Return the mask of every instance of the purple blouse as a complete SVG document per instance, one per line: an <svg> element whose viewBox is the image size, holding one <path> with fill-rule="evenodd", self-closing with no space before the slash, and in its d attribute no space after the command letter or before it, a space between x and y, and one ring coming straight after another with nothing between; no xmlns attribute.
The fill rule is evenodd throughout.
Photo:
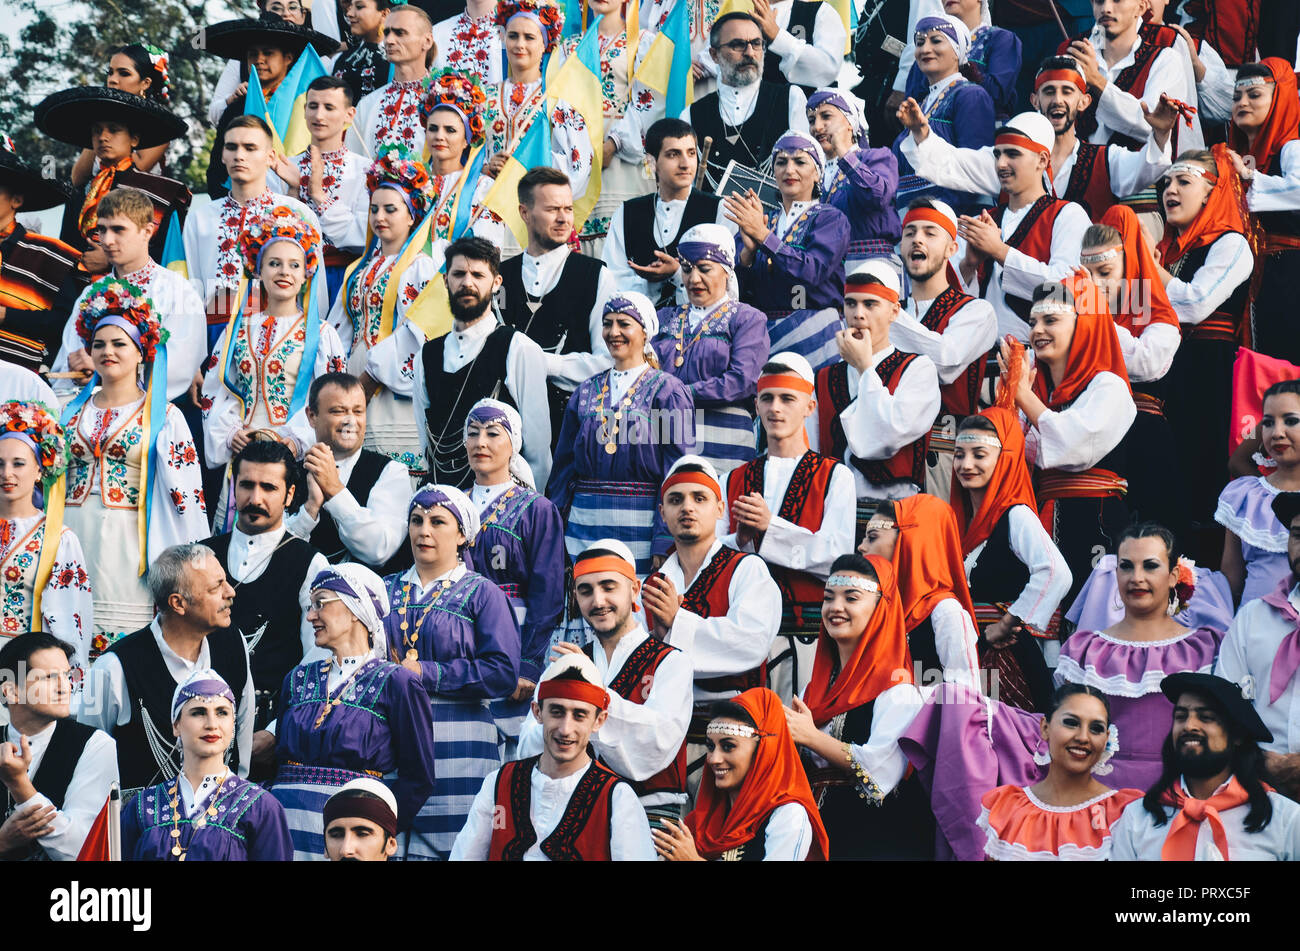
<svg viewBox="0 0 1300 951"><path fill-rule="evenodd" d="M179 861L181 857L173 854L173 848L179 844L185 861L291 861L293 849L284 809L274 797L261 787L231 774L222 782L191 820L173 814L169 790L174 784L162 783L142 790L121 813L122 854L125 861ZM173 831L180 831L180 837L173 837Z"/></svg>

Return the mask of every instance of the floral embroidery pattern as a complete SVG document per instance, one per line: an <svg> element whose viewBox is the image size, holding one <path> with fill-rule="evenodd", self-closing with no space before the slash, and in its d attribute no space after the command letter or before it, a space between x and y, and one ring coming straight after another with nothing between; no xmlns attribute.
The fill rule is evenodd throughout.
<svg viewBox="0 0 1300 951"><path fill-rule="evenodd" d="M322 175L322 189L326 197L321 203L313 203L315 210L319 213L329 208L338 200L346 168L346 158L349 151L345 148L321 153ZM309 189L308 185L311 175L311 158L309 149L298 156L297 163L302 182L299 188L299 196L305 202L310 202Z"/></svg>
<svg viewBox="0 0 1300 951"><path fill-rule="evenodd" d="M245 401L245 424L251 420L259 402L265 404L269 421L274 425L283 425L289 418L289 408L305 345L305 318L275 318L272 324L272 336L279 328L282 321L292 321L283 336L265 348L250 348L248 341L248 327L263 315L258 314L239 322L232 348L233 382Z"/></svg>
<svg viewBox="0 0 1300 951"><path fill-rule="evenodd" d="M238 241L248 215L258 216L271 206L276 196L269 191L251 199L242 207L230 196L224 197L218 205L217 248L217 263L216 280L224 286L233 288L238 285L243 266Z"/></svg>
<svg viewBox="0 0 1300 951"><path fill-rule="evenodd" d="M498 37L494 12L475 20L464 13L459 14L454 23L446 52L446 61L453 69L471 71L481 77L487 77Z"/></svg>
<svg viewBox="0 0 1300 951"><path fill-rule="evenodd" d="M102 410L91 408L94 416L88 420L85 406L69 424L71 460L67 475L67 505L74 506L84 504L96 487L101 492L101 499L106 506L116 508L135 508L139 501L140 466L143 440L143 403L128 419L122 419L117 409ZM84 433L83 420L90 431Z"/></svg>
<svg viewBox="0 0 1300 951"><path fill-rule="evenodd" d="M393 82L386 85L380 99L374 126L376 147L387 144L404 145L413 150L417 141L417 132L423 133L419 110L423 89L423 81Z"/></svg>

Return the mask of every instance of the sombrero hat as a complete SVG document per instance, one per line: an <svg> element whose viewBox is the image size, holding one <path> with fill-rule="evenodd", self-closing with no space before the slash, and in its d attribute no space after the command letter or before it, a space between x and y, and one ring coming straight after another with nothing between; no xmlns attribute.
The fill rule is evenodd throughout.
<svg viewBox="0 0 1300 951"><path fill-rule="evenodd" d="M42 177L38 170L24 162L17 154L14 144L8 135L0 132L0 186L23 196L22 212L39 211L63 204L73 197L73 189L63 182Z"/></svg>
<svg viewBox="0 0 1300 951"><path fill-rule="evenodd" d="M158 103L140 96L104 86L80 86L59 91L47 97L35 107L34 123L44 133L54 139L84 148L89 145L91 124L97 121L117 121L127 126L139 139L138 147L145 148L162 144L184 135L187 130L187 122Z"/></svg>
<svg viewBox="0 0 1300 951"><path fill-rule="evenodd" d="M226 59L245 60L249 48L262 45L273 45L297 55L309 44L323 57L335 53L340 45L338 41L309 27L293 24L274 14L267 14L257 19L247 18L225 21L204 28L194 39L197 48Z"/></svg>

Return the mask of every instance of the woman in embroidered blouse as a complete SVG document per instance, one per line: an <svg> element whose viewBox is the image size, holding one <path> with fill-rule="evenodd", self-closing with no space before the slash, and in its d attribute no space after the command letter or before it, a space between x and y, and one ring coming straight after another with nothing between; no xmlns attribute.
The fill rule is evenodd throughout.
<svg viewBox="0 0 1300 951"><path fill-rule="evenodd" d="M1240 477L1229 483L1221 493L1214 518L1226 528L1221 572L1227 578L1235 601L1242 604L1271 592L1290 570L1287 552L1289 531L1273 514L1272 501L1281 491L1300 491L1300 381L1290 380L1273 384L1264 394L1260 428L1261 448L1275 465L1267 475Z"/></svg>
<svg viewBox="0 0 1300 951"><path fill-rule="evenodd" d="M197 453L183 415L165 399L166 347L150 301L139 288L109 276L90 286L76 318L78 333L90 354L95 374L64 412L62 424L69 439L71 454L64 521L81 542L88 565L96 566L93 595L94 631L88 658L93 661L114 639L147 626L156 611L143 576L152 556L172 545L210 536Z"/></svg>
<svg viewBox="0 0 1300 951"><path fill-rule="evenodd" d="M1057 860L1072 861L1109 859L1111 847L1111 827L1128 803L1143 796L1143 790L1132 788L1109 788L1094 777L1110 773L1109 762L1123 733L1115 728L1105 696L1091 686L1070 683L1058 689L1047 717L1041 722L1041 733L1047 744L1050 763L1045 777L1031 786L1005 785L986 793L982 800L982 810L976 824L986 833L986 860L1009 861Z"/></svg>
<svg viewBox="0 0 1300 951"><path fill-rule="evenodd" d="M433 203L429 173L403 146L387 146L367 171L370 241L366 252L350 269L328 319L348 347L348 371L361 378L369 394L365 446L389 456L417 472L424 468L419 449L419 432L411 401L414 360L425 340L424 331L409 323L406 313L437 269L416 236Z"/></svg>
<svg viewBox="0 0 1300 951"><path fill-rule="evenodd" d="M614 365L583 382L575 390L566 407L546 494L565 517L565 546L572 559L606 536L625 542L635 555L638 576L650 574L652 556L666 556L672 544L658 507L659 485L680 456L692 450L699 433L695 424L695 408L688 388L672 374L658 368L658 360L648 341L658 329L658 319L648 298L631 290L611 297L605 304L601 333Z"/></svg>
<svg viewBox="0 0 1300 951"><path fill-rule="evenodd" d="M227 464L258 430L270 430L300 458L316 439L306 419L306 403L311 381L324 373L342 370L346 352L334 328L319 319L312 282L325 279L320 265L321 239L317 230L284 206L278 206L246 227L239 237L246 273L260 285L264 307L247 298L222 332L213 351L219 357L204 378L202 403L207 464ZM231 508L227 481L217 505L215 525L222 532Z"/></svg>
<svg viewBox="0 0 1300 951"><path fill-rule="evenodd" d="M391 658L417 676L429 698L436 760L434 790L415 817L406 858L446 860L485 777L502 764L501 740L490 709L490 701L511 696L518 688L521 632L506 594L490 580L468 568L462 556L479 534L479 513L469 498L453 486L427 485L414 493L407 518L414 565L405 572L385 578L392 613L384 620Z"/></svg>
<svg viewBox="0 0 1300 951"><path fill-rule="evenodd" d="M330 794L363 774L385 779L396 797L399 829L405 834L434 787L434 748L426 695L418 677L388 658L383 622L391 607L384 582L366 567L348 562L320 572L312 582L311 605L306 617L315 632L316 646L329 656L296 666L284 679L276 737L277 775L268 788L289 812L295 859L324 860L322 809Z"/></svg>
<svg viewBox="0 0 1300 951"><path fill-rule="evenodd" d="M75 666L84 670L88 665L89 634L94 624L90 579L78 537L63 524L63 483L59 481L69 464L67 438L49 408L37 402L0 402L0 639L39 629L50 633L76 647ZM47 511L43 512L34 503L37 486L42 487Z"/></svg>
<svg viewBox="0 0 1300 951"><path fill-rule="evenodd" d="M173 731L182 752L182 769L175 778L142 790L123 810L121 818L122 858L127 861L288 861L294 856L285 810L275 797L261 787L230 772L224 761L235 732L235 697L229 685L212 669L197 669L176 688L172 702Z"/></svg>

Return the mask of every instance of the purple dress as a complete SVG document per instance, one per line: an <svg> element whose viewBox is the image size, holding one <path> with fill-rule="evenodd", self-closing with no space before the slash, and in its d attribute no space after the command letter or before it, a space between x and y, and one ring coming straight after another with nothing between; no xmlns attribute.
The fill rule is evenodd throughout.
<svg viewBox="0 0 1300 951"><path fill-rule="evenodd" d="M1245 476L1233 480L1221 491L1214 519L1240 538L1246 574L1240 605L1271 592L1290 571L1287 555L1288 530L1277 520L1271 507L1272 500L1280 490L1272 486L1263 476Z"/></svg>
<svg viewBox="0 0 1300 951"><path fill-rule="evenodd" d="M845 274L844 261L850 238L850 223L843 212L829 204L813 204L791 225L783 238L777 237L778 212L771 212L767 222L770 232L764 243L758 246L754 263L751 267L738 266L736 272L740 282L741 298L763 312L770 321L801 310L816 311L842 307ZM742 238L737 235L737 260L744 247Z"/></svg>
<svg viewBox="0 0 1300 951"><path fill-rule="evenodd" d="M362 663L352 680L334 689L340 701L317 726L328 694L326 662L320 660L295 667L285 678L280 699L276 752L279 770L269 789L289 813L295 860L324 860L322 808L330 795L347 782L366 775L384 779L392 790L398 805L399 830L410 829L417 811L434 789L434 743L427 713L427 699L417 677L396 663L371 659Z"/></svg>
<svg viewBox="0 0 1300 951"><path fill-rule="evenodd" d="M579 384L566 408L546 494L565 517L565 546L572 559L601 538L614 538L628 545L636 560L637 574L650 574L652 554L667 554L672 541L658 512L659 488L667 472L681 455L696 451L696 410L688 387L669 373L648 367L616 408L601 401L602 387L607 385L611 371L604 371ZM605 430L614 426L613 415L616 409L624 415L616 435ZM615 452L605 451L612 442Z"/></svg>
<svg viewBox="0 0 1300 951"><path fill-rule="evenodd" d="M426 723L431 719L435 759L434 787L415 817L406 859L446 859L485 777L501 765L501 741L488 702L515 692L520 671L520 633L513 609L502 590L482 575L468 570L445 586L437 581L421 592L415 568L385 578L392 611L383 621L390 648L399 657L414 648L423 672Z"/></svg>
<svg viewBox="0 0 1300 951"><path fill-rule="evenodd" d="M1124 618L1124 608L1119 596L1116 578L1116 555L1110 554L1101 557L1065 616L1079 630L1106 630ZM1234 612L1231 591L1226 578L1218 572L1194 566L1195 592L1187 607L1174 618L1186 628L1207 627L1225 633L1233 618Z"/></svg>
<svg viewBox="0 0 1300 951"><path fill-rule="evenodd" d="M850 253L855 257L876 257L891 256L901 236L901 224L894 202L899 176L897 159L889 148L856 147L836 160L836 170L820 201L843 212L850 224Z"/></svg>
<svg viewBox="0 0 1300 951"><path fill-rule="evenodd" d="M991 98L996 116L1001 121L1016 113L1016 83L1021 69L1022 57L1021 39L1009 30L991 26L980 26L973 32L967 60L980 68L981 85ZM907 78L906 94L922 103L928 91L928 83L915 62Z"/></svg>
<svg viewBox="0 0 1300 951"><path fill-rule="evenodd" d="M699 423L696 452L710 461L721 476L756 456L753 416L757 380L770 353L766 318L759 310L731 299L721 303L694 328L690 326L688 304L659 310L660 331L651 342L663 371L682 381L692 398Z"/></svg>
<svg viewBox="0 0 1300 951"><path fill-rule="evenodd" d="M1124 641L1098 631L1077 631L1062 645L1055 676L1058 685L1066 682L1087 684L1108 695L1112 721L1118 730L1119 750L1112 758L1113 772L1097 778L1110 787L1149 789L1162 772L1161 749L1172 725L1173 705L1160 690L1160 681L1167 675L1182 672L1211 673L1224 632L1201 627L1175 638L1146 642Z"/></svg>
<svg viewBox="0 0 1300 951"><path fill-rule="evenodd" d="M121 817L122 857L127 861L289 861L293 856L293 847L284 808L272 795L260 787L231 774L200 804L192 819L174 815L171 806L176 780L145 788L123 809ZM172 852L177 845L183 852L178 856ZM179 791L175 797L180 807Z"/></svg>

